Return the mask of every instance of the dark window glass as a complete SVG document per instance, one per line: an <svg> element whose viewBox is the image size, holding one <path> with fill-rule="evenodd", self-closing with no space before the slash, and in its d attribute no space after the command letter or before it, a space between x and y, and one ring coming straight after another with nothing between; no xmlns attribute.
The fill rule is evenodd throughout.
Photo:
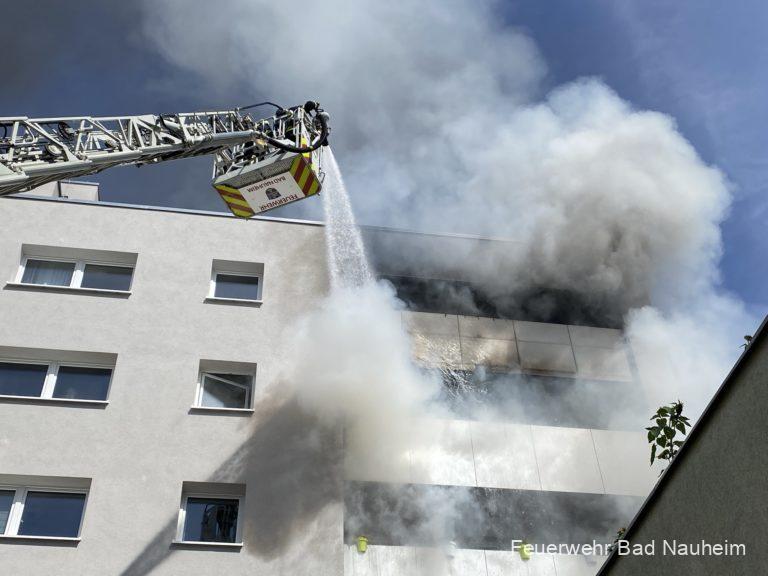
<svg viewBox="0 0 768 576"><path fill-rule="evenodd" d="M85 494L49 492L33 492L29 491L26 497L19 530L19 535L74 537L78 536L85 501Z"/></svg>
<svg viewBox="0 0 768 576"><path fill-rule="evenodd" d="M238 510L238 499L199 498L189 497L187 501L183 539L187 541L206 542L236 542L236 534Z"/></svg>
<svg viewBox="0 0 768 576"><path fill-rule="evenodd" d="M7 523L14 498L15 491L11 490L0 490L0 534L2 534L6 531Z"/></svg>
<svg viewBox="0 0 768 576"><path fill-rule="evenodd" d="M106 400L111 376L112 369L62 366L58 370L53 397L58 398L93 400Z"/></svg>
<svg viewBox="0 0 768 576"><path fill-rule="evenodd" d="M259 300L259 277L255 276L248 276L224 274L217 274L216 280L215 293L215 297L238 299Z"/></svg>
<svg viewBox="0 0 768 576"><path fill-rule="evenodd" d="M41 394L48 369L48 365L39 365L8 363L0 362L0 394L5 395L39 397Z"/></svg>
<svg viewBox="0 0 768 576"><path fill-rule="evenodd" d="M47 261L28 259L26 263L22 279L22 283L45 285L66 286L70 285L75 268L75 264L70 262Z"/></svg>
<svg viewBox="0 0 768 576"><path fill-rule="evenodd" d="M86 264L84 270L81 286L85 288L89 288L115 290L129 291L133 272L133 268L115 266L91 264Z"/></svg>
<svg viewBox="0 0 768 576"><path fill-rule="evenodd" d="M203 391L201 399L201 405L206 407L227 408L248 408L250 403L251 377L246 375L220 374L204 374L203 379Z"/></svg>

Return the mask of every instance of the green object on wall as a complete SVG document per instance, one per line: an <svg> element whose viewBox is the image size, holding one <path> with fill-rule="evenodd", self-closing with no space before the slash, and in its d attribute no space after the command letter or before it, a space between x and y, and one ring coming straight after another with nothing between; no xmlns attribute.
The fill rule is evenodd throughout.
<svg viewBox="0 0 768 576"><path fill-rule="evenodd" d="M529 544L525 539L520 543L519 552L520 556L523 561L527 561L531 558L531 554L529 550Z"/></svg>

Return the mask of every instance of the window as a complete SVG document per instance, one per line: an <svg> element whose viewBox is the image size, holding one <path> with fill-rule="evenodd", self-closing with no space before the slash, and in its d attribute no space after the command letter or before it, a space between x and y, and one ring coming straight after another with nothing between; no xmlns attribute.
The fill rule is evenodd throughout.
<svg viewBox="0 0 768 576"><path fill-rule="evenodd" d="M0 534L5 534L7 529L10 514L13 504L15 496L15 490L0 489Z"/></svg>
<svg viewBox="0 0 768 576"><path fill-rule="evenodd" d="M202 497L188 497L186 500L183 541L206 542L224 542L235 543L237 539L237 523L239 508L239 499L233 499Z"/></svg>
<svg viewBox="0 0 768 576"><path fill-rule="evenodd" d="M46 260L31 258L25 258L22 264L20 283L32 285L95 289L126 292L130 290L133 272L133 267L106 264L92 263L81 261Z"/></svg>
<svg viewBox="0 0 768 576"><path fill-rule="evenodd" d="M120 291L126 291L130 290L133 271L132 268L121 266L85 263L84 266L81 287L86 288L100 289Z"/></svg>
<svg viewBox="0 0 768 576"><path fill-rule="evenodd" d="M23 273L21 282L27 284L32 284L58 286L70 286L74 275L76 263L70 262L44 261L44 260L27 259L23 266Z"/></svg>
<svg viewBox="0 0 768 576"><path fill-rule="evenodd" d="M112 369L77 366L59 366L55 379L52 397L57 398L87 400L106 400L112 373Z"/></svg>
<svg viewBox="0 0 768 576"><path fill-rule="evenodd" d="M28 487L0 487L0 535L12 536L75 538L79 536L87 495L87 490L80 490Z"/></svg>
<svg viewBox="0 0 768 576"><path fill-rule="evenodd" d="M97 401L106 401L112 376L112 368L100 366L69 365L56 362L40 362L5 360L0 360L0 396Z"/></svg>
<svg viewBox="0 0 768 576"><path fill-rule="evenodd" d="M135 253L24 244L22 248L19 270L12 285L19 285L104 291L122 293L130 292L134 270L139 256Z"/></svg>
<svg viewBox="0 0 768 576"><path fill-rule="evenodd" d="M241 409L251 409L253 378L252 374L238 374L203 372L201 374L196 406L208 408Z"/></svg>
<svg viewBox="0 0 768 576"><path fill-rule="evenodd" d="M49 369L48 364L27 364L4 362L0 362L0 394L14 396L27 396L34 397L42 395L43 390Z"/></svg>
<svg viewBox="0 0 768 576"><path fill-rule="evenodd" d="M249 303L260 303L262 298L263 280L263 264L244 262L214 260L211 278L211 283L208 298L213 300Z"/></svg>
<svg viewBox="0 0 768 576"><path fill-rule="evenodd" d="M242 543L241 529L242 525L241 512L245 485L227 484L195 483L185 482L182 494L182 499L177 529L177 543L208 544L233 544L238 545Z"/></svg>
<svg viewBox="0 0 768 576"><path fill-rule="evenodd" d="M259 300L259 276L251 276L217 273L215 278L214 297L219 298L250 300Z"/></svg>

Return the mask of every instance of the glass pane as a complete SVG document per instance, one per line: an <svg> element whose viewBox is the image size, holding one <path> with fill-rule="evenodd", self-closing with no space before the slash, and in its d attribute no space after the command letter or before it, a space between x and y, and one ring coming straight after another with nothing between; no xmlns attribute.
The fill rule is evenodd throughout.
<svg viewBox="0 0 768 576"><path fill-rule="evenodd" d="M257 300L259 299L259 277L255 276L247 276L223 274L217 274L216 278L215 293L215 297L227 298Z"/></svg>
<svg viewBox="0 0 768 576"><path fill-rule="evenodd" d="M238 500L234 499L200 498L189 497L187 501L183 540L201 542L236 542L236 535L238 508Z"/></svg>
<svg viewBox="0 0 768 576"><path fill-rule="evenodd" d="M71 282L75 267L75 263L37 260L28 259L27 261L22 279L22 283L61 286L69 286Z"/></svg>
<svg viewBox="0 0 768 576"><path fill-rule="evenodd" d="M249 408L249 394L251 386L251 377L246 375L217 374L203 375L203 388L201 402L201 406L223 408Z"/></svg>
<svg viewBox="0 0 768 576"><path fill-rule="evenodd" d="M85 495L81 494L50 492L28 492L25 501L18 535L73 537L78 536L85 500Z"/></svg>
<svg viewBox="0 0 768 576"><path fill-rule="evenodd" d="M0 490L0 534L2 534L6 531L7 524L14 498L15 491L11 490Z"/></svg>
<svg viewBox="0 0 768 576"><path fill-rule="evenodd" d="M59 368L52 397L59 398L93 400L106 400L111 376L111 369L63 366Z"/></svg>
<svg viewBox="0 0 768 576"><path fill-rule="evenodd" d="M48 369L48 365L39 365L8 363L0 362L0 394L5 395L39 397L41 394Z"/></svg>
<svg viewBox="0 0 768 576"><path fill-rule="evenodd" d="M130 288L133 269L128 267L123 267L104 265L86 264L84 270L83 278L81 287L89 288L128 291Z"/></svg>

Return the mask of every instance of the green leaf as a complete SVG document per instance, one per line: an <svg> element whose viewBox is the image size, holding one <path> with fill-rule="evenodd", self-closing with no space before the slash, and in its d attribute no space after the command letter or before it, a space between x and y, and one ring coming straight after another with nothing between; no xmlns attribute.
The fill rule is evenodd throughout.
<svg viewBox="0 0 768 576"><path fill-rule="evenodd" d="M675 436L675 432L673 428L672 428L668 426L664 428L664 433L668 439L669 437L670 441Z"/></svg>
<svg viewBox="0 0 768 576"><path fill-rule="evenodd" d="M650 460L651 466L653 463L655 458L656 452L656 446L654 443L651 448L651 455Z"/></svg>
<svg viewBox="0 0 768 576"><path fill-rule="evenodd" d="M673 444L678 447L682 446L684 442L682 441L674 441Z"/></svg>
<svg viewBox="0 0 768 576"><path fill-rule="evenodd" d="M649 443L652 443L655 437L651 429L650 431L650 428L647 434L647 439Z"/></svg>
<svg viewBox="0 0 768 576"><path fill-rule="evenodd" d="M669 410L666 408L664 407L660 407L657 413L658 414L668 416L669 414Z"/></svg>
<svg viewBox="0 0 768 576"><path fill-rule="evenodd" d="M659 427L663 427L666 425L666 421L663 419L658 419L657 418L656 423Z"/></svg>
<svg viewBox="0 0 768 576"><path fill-rule="evenodd" d="M686 434L686 429L683 423L682 422L678 422L675 426L676 429L684 435Z"/></svg>
<svg viewBox="0 0 768 576"><path fill-rule="evenodd" d="M665 450L661 452L658 457L660 459L669 459L670 455L670 454L669 450Z"/></svg>
<svg viewBox="0 0 768 576"><path fill-rule="evenodd" d="M667 443L667 439L665 436L661 435L657 437L656 441L659 446L666 447Z"/></svg>

